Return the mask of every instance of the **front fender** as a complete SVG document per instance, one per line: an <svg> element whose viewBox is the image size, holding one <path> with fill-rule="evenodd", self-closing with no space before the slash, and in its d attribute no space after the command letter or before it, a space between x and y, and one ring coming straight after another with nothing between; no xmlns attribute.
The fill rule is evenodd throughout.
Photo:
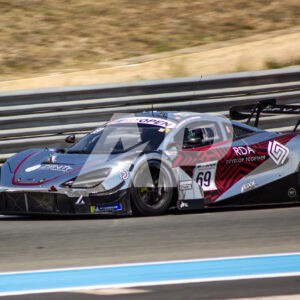
<svg viewBox="0 0 300 300"><path fill-rule="evenodd" d="M168 157L162 153L160 152L149 152L151 153L146 153L138 157L131 169L130 172L131 181L131 185L132 185L132 181L140 167L143 165L147 162L152 161L157 161L161 163L161 167L165 169L168 173L170 177L172 183L172 187L177 188L178 188L178 175L176 169L172 169L172 164ZM149 170L148 177L149 175L149 181L153 179L150 179ZM147 174L144 175L147 176Z"/></svg>

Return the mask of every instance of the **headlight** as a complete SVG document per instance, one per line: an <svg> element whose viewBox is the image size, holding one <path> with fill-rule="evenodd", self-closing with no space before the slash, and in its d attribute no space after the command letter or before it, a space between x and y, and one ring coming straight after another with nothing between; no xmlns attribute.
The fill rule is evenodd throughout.
<svg viewBox="0 0 300 300"><path fill-rule="evenodd" d="M101 169L87 173L84 174L80 174L77 178L74 178L64 183L62 186L66 187L79 188L92 188L100 184L108 177L111 172L112 168L103 168L105 169Z"/></svg>

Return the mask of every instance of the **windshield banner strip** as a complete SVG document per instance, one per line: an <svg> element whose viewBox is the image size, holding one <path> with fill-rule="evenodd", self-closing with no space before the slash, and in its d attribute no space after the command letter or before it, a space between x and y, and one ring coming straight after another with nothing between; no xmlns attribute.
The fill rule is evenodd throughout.
<svg viewBox="0 0 300 300"><path fill-rule="evenodd" d="M120 119L113 121L109 122L110 125L113 124L127 123L142 124L158 126L168 128L174 128L176 125L176 123L169 120L159 119L161 118L145 117L134 117L130 118L126 118Z"/></svg>

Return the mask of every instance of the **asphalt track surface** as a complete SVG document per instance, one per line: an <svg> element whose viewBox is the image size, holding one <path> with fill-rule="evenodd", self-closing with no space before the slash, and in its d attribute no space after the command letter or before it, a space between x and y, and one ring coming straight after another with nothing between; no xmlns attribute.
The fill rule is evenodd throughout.
<svg viewBox="0 0 300 300"><path fill-rule="evenodd" d="M2 300L63 300L152 300L158 300L162 299L171 300L204 300L241 299L278 300L290 300L296 300L300 299L300 277L293 277L289 278L280 278L270 279L250 280L228 281L192 284L143 287L117 290L109 290L83 291L59 293L32 294L28 295L10 296L1 297Z"/></svg>
<svg viewBox="0 0 300 300"><path fill-rule="evenodd" d="M222 210L192 213L172 213L166 216L142 218L80 218L58 219L35 219L24 217L0 217L0 272L87 266L139 262L167 261L171 260L279 253L300 252L300 206L287 207L249 210ZM39 295L31 295L4 297L10 299L154 299L219 299L236 298L248 296L300 294L300 280L297 276L288 278L279 278L241 281L204 283L153 287L145 287L146 292L122 295L107 296L82 293L62 293ZM198 295L198 298L193 298L192 295Z"/></svg>

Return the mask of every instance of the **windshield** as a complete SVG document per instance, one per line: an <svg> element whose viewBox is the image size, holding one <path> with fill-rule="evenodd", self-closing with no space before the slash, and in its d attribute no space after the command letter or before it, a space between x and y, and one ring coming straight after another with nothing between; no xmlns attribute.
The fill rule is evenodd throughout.
<svg viewBox="0 0 300 300"><path fill-rule="evenodd" d="M99 154L122 153L130 151L135 151L137 147L143 145L142 149L146 152L156 150L165 138L166 128L144 124L114 124L98 129L84 137L77 143L68 149L67 153Z"/></svg>

